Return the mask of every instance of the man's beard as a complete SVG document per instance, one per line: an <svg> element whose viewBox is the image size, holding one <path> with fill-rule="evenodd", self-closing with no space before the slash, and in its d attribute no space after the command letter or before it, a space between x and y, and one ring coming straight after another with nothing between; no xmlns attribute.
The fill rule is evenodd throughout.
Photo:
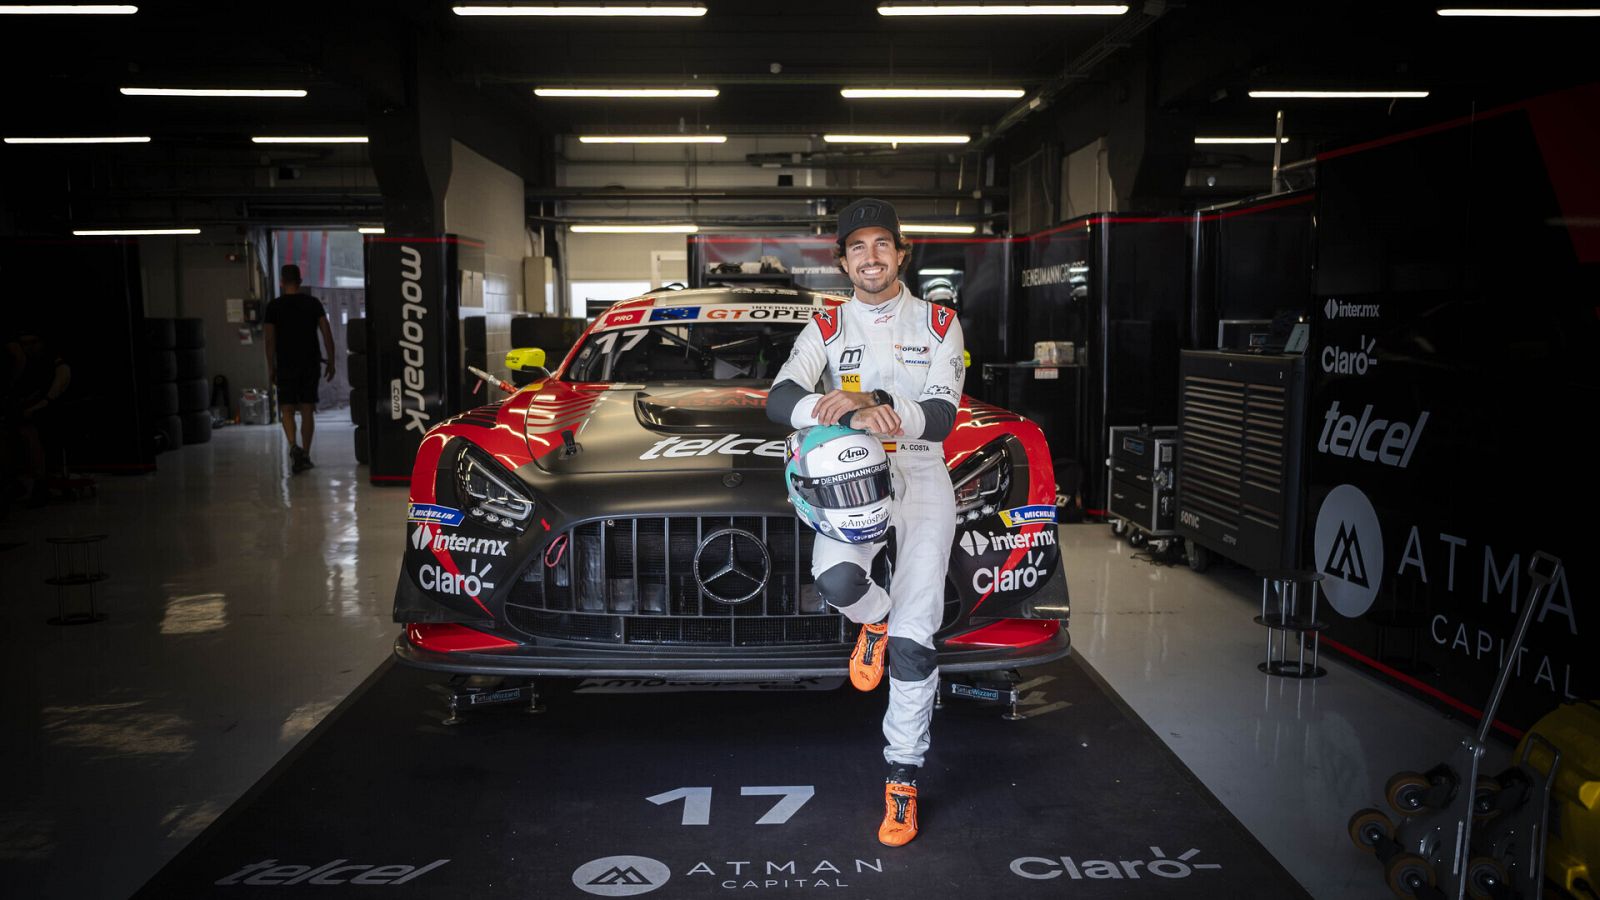
<svg viewBox="0 0 1600 900"><path fill-rule="evenodd" d="M852 274L851 279L853 286L858 292L875 294L880 293L890 288L896 283L898 276L898 270L886 267L883 274L871 280L856 274Z"/></svg>

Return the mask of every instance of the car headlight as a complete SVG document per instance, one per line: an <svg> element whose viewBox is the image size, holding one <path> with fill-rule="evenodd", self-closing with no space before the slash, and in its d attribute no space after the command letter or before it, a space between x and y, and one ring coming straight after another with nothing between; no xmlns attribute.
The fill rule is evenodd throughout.
<svg viewBox="0 0 1600 900"><path fill-rule="evenodd" d="M974 520L994 513L1005 500L1010 488L1011 466L1010 454L1003 442L996 442L981 449L957 468L952 474L958 518Z"/></svg>
<svg viewBox="0 0 1600 900"><path fill-rule="evenodd" d="M533 501L504 468L470 447L463 450L456 464L456 485L461 504L472 518L490 525L520 530L531 517L534 507Z"/></svg>

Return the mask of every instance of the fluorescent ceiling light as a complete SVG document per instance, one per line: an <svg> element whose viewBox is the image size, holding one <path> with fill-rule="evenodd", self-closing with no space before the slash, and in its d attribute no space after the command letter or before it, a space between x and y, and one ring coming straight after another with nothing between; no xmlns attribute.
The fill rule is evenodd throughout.
<svg viewBox="0 0 1600 900"><path fill-rule="evenodd" d="M1437 10L1437 15L1449 17L1526 17L1531 18L1556 17L1600 17L1600 8L1578 8L1566 9L1560 8L1524 9L1502 8L1442 8Z"/></svg>
<svg viewBox="0 0 1600 900"><path fill-rule="evenodd" d="M1123 15L1130 9L1127 5L1040 4L882 4L877 7L879 14L885 16L1006 16L1075 15Z"/></svg>
<svg viewBox="0 0 1600 900"><path fill-rule="evenodd" d="M950 268L924 268L918 270L918 274L926 276L951 276L961 274L961 270Z"/></svg>
<svg viewBox="0 0 1600 900"><path fill-rule="evenodd" d="M252 138L252 143L263 144L366 144L369 139L365 136L257 136Z"/></svg>
<svg viewBox="0 0 1600 900"><path fill-rule="evenodd" d="M173 229L113 229L91 230L75 230L71 233L75 236L130 236L153 235L195 235L201 233L199 228L175 228Z"/></svg>
<svg viewBox="0 0 1600 900"><path fill-rule="evenodd" d="M198 97L301 98L308 96L304 89L205 89L124 87L119 92L127 96Z"/></svg>
<svg viewBox="0 0 1600 900"><path fill-rule="evenodd" d="M470 5L459 5L451 8L457 16L498 16L571 17L700 17L706 14L706 7L698 5L628 6L598 5L500 5L492 6Z"/></svg>
<svg viewBox="0 0 1600 900"><path fill-rule="evenodd" d="M4 143L9 144L91 144L114 143L145 143L150 142L151 138L147 136L107 136L103 137L4 137Z"/></svg>
<svg viewBox="0 0 1600 900"><path fill-rule="evenodd" d="M357 231L361 234L385 234L385 227L358 227Z"/></svg>
<svg viewBox="0 0 1600 900"><path fill-rule="evenodd" d="M139 7L131 5L36 5L30 4L12 5L0 5L0 14L9 15L129 15L137 13Z"/></svg>
<svg viewBox="0 0 1600 900"><path fill-rule="evenodd" d="M877 143L900 144L966 144L971 139L966 135L896 135L874 134L825 134L822 139L829 143Z"/></svg>
<svg viewBox="0 0 1600 900"><path fill-rule="evenodd" d="M1270 136L1266 137L1198 137L1193 138L1196 145L1207 144L1272 144L1276 141L1286 143L1290 140L1287 136L1279 139Z"/></svg>
<svg viewBox="0 0 1600 900"><path fill-rule="evenodd" d="M592 224L586 225L579 224L570 226L573 233L630 233L689 234L698 232L698 226L693 224L632 225L624 224Z"/></svg>
<svg viewBox="0 0 1600 900"><path fill-rule="evenodd" d="M579 143L590 144L724 144L728 138L724 135L701 134L701 135L579 135Z"/></svg>
<svg viewBox="0 0 1600 900"><path fill-rule="evenodd" d="M848 99L1013 99L1022 97L1026 91L1020 88L988 88L982 89L960 88L843 88L840 92L841 96Z"/></svg>
<svg viewBox="0 0 1600 900"><path fill-rule="evenodd" d="M976 230L976 226L970 225L950 225L902 223L900 227L903 233L956 234L973 234ZM927 270L922 271L927 275Z"/></svg>
<svg viewBox="0 0 1600 900"><path fill-rule="evenodd" d="M1428 91L1337 91L1315 90L1254 90L1249 92L1249 96L1253 98L1304 99L1354 99L1425 98L1430 95Z"/></svg>
<svg viewBox="0 0 1600 900"><path fill-rule="evenodd" d="M719 90L715 88L697 88L671 89L649 88L570 88L540 87L534 89L535 96L551 98L710 98L719 96Z"/></svg>

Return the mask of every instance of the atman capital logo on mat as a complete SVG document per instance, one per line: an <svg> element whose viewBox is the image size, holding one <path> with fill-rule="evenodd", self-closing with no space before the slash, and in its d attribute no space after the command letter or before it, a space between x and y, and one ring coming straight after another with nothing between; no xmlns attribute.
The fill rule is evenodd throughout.
<svg viewBox="0 0 1600 900"><path fill-rule="evenodd" d="M586 863L575 870L572 880L577 887L590 894L611 897L633 896L650 892L665 884L671 876L671 869L665 864L652 858L628 855L599 858Z"/></svg>
<svg viewBox="0 0 1600 900"><path fill-rule="evenodd" d="M1159 847L1151 846L1149 859L1076 859L1071 856L1047 857L1018 857L1009 864L1012 874L1032 880L1047 880L1066 877L1072 880L1139 880L1148 876L1166 879L1185 879L1199 870L1220 870L1222 866L1216 863L1202 863L1193 861L1201 851L1195 848L1191 848L1173 858L1168 858Z"/></svg>

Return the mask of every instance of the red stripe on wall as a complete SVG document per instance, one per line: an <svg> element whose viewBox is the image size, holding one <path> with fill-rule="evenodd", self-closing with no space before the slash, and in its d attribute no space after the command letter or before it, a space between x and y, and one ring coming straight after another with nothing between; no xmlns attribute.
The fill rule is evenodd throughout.
<svg viewBox="0 0 1600 900"><path fill-rule="evenodd" d="M1320 641L1335 650L1373 669L1453 708L1467 715L1474 720L1481 720L1483 714L1481 710L1447 694L1437 688L1357 651L1324 635ZM1523 735L1522 731L1496 720L1493 727L1519 740Z"/></svg>

